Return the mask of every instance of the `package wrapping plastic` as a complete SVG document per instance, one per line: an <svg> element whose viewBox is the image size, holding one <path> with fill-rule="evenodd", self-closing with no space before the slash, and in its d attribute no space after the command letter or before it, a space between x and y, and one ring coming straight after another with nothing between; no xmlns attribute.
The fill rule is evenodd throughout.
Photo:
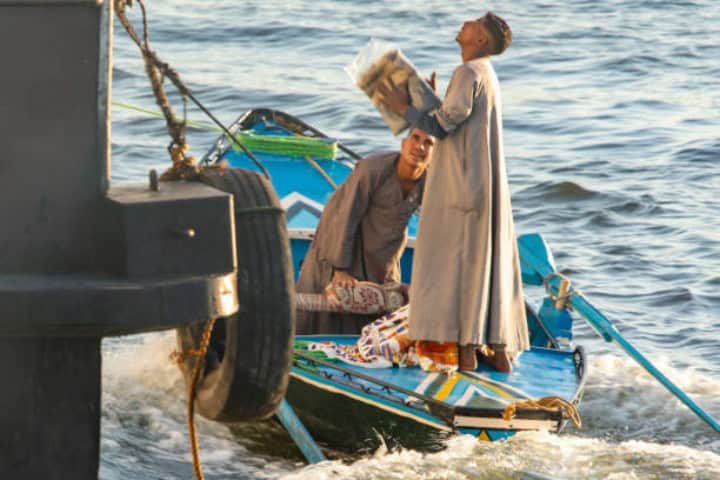
<svg viewBox="0 0 720 480"><path fill-rule="evenodd" d="M359 88L364 91L381 114L384 120L394 134L398 134L409 126L408 122L401 116L387 109L380 103L377 88L383 82L390 80L396 85L401 85L407 83L410 104L420 112L426 112L436 108L442 103L431 87L420 75L415 67L403 54L400 50L389 44L373 39L361 50L346 70Z"/></svg>

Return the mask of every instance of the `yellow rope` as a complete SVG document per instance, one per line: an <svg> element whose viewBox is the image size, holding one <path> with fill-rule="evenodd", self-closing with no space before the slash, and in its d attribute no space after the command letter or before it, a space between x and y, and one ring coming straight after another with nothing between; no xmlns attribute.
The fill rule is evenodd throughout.
<svg viewBox="0 0 720 480"><path fill-rule="evenodd" d="M582 421L575 405L560 397L554 396L549 396L536 399L528 399L519 401L509 405L504 409L503 418L506 421L510 421L514 416L517 409L531 409L549 411L555 411L559 410L565 413L573 422L577 428L581 428Z"/></svg>
<svg viewBox="0 0 720 480"><path fill-rule="evenodd" d="M209 344L214 324L216 319L212 318L206 322L198 354L194 365L190 384L188 386L188 401L187 410L189 434L193 460L193 467L195 474L197 480L203 480L204 478L200 462L199 453L199 449L194 420L194 402L196 391L196 386L200 372Z"/></svg>
<svg viewBox="0 0 720 480"><path fill-rule="evenodd" d="M193 469L195 474L196 480L204 480L199 455L199 449L197 435L194 420L194 401L196 393L196 387L199 377L200 372L209 344L214 324L216 320L214 318L207 321L205 325L199 348L195 349L189 349L183 352L174 351L170 356L171 359L177 362L178 366L182 369L187 358L191 357L195 357L195 361L190 381L188 385L187 413L188 423L189 437L193 461Z"/></svg>
<svg viewBox="0 0 720 480"><path fill-rule="evenodd" d="M305 155L305 160L322 175L325 180L332 186L334 190L337 190L338 186L324 169L313 159L309 155Z"/></svg>

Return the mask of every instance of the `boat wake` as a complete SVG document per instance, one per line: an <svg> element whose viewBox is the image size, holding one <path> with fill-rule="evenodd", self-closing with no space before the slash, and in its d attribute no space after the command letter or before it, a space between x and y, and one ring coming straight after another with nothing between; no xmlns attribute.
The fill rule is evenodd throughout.
<svg viewBox="0 0 720 480"><path fill-rule="evenodd" d="M181 372L169 355L176 349L175 331L169 331L145 335L103 340L103 351L101 461L100 478L104 480L134 478L155 479L185 479L193 477L191 452L187 431L186 396ZM258 448L255 436L274 438L267 434L272 428L260 426L260 435L237 435L228 426L206 420L196 414L195 420L198 433L202 466L207 479L232 478L275 478L302 465L300 455L289 461L284 454L274 455L270 448ZM257 430L257 426L249 425L248 433Z"/></svg>
<svg viewBox="0 0 720 480"><path fill-rule="evenodd" d="M420 453L412 450L380 448L373 455L326 462L303 468L302 458L284 431L272 421L226 426L196 417L203 468L207 478L274 478L297 479L337 478L362 479L468 478L477 479L495 478L540 479L544 478L633 479L642 478L707 479L720 477L720 438L632 361L611 354L591 355L585 395L579 409L585 425L579 430L569 425L563 434L523 431L507 441L483 442L469 436L458 436L447 440L446 449L435 453ZM190 479L192 471L186 424L184 390L180 372L169 356L175 347L174 331L106 340L103 345L103 394L101 468L101 479L139 478ZM675 382L713 415L720 415L720 386L712 378L696 372L671 368L661 360L658 366Z"/></svg>
<svg viewBox="0 0 720 480"><path fill-rule="evenodd" d="M326 462L305 468L282 477L286 480L299 480L325 478L364 479L388 479L401 478L405 480L435 478L495 479L499 478L522 479L595 479L632 480L642 478L705 479L716 478L720 473L720 456L711 452L700 451L681 446L674 446L670 450L666 445L633 440L616 443L602 439L584 438L536 431L519 433L504 442L478 442L474 437L466 436L455 437L447 441L448 448L441 452L426 454L406 450L386 453L363 459L349 465L338 462Z"/></svg>
<svg viewBox="0 0 720 480"><path fill-rule="evenodd" d="M720 454L720 437L706 424L695 415L632 360L608 354L591 356L587 383L584 398L579 409L584 425L582 430L569 430L572 434L587 437L601 438L615 442L642 440L666 444L677 443ZM677 385L716 418L720 412L720 385L710 377L691 369L679 370L671 367L661 359L654 359L655 364Z"/></svg>

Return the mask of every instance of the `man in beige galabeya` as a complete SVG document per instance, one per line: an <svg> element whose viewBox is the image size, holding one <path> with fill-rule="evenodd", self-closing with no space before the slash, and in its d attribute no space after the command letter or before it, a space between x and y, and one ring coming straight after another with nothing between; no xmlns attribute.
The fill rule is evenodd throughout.
<svg viewBox="0 0 720 480"><path fill-rule="evenodd" d="M425 197L417 235L410 294L409 334L412 339L439 342L458 342L460 370L474 370L477 366L477 351L483 352L483 360L501 371L511 371L513 361L519 353L529 348L529 342L519 260L503 146L500 86L489 57L501 54L511 43L512 35L507 22L489 11L484 17L465 22L456 38L461 50L463 64L455 69L442 105L434 111L422 114L408 104L406 88L390 85L381 86L384 105L438 139L428 173Z"/></svg>

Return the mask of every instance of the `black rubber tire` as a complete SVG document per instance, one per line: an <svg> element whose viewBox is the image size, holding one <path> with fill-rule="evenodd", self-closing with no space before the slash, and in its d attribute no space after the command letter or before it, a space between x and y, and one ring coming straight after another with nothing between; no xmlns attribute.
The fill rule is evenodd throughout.
<svg viewBox="0 0 720 480"><path fill-rule="evenodd" d="M252 171L240 169L204 170L200 177L203 183L234 195L237 266L237 288L240 311L231 317L218 319L214 328L209 348L204 360L205 364L196 387L196 410L206 418L223 422L251 421L270 417L281 401L287 388L295 326L294 287L291 256L285 214L271 184L263 177ZM199 348L204 322L177 329L178 344L185 357L183 369L186 382L190 381L194 358L186 353L191 349Z"/></svg>

